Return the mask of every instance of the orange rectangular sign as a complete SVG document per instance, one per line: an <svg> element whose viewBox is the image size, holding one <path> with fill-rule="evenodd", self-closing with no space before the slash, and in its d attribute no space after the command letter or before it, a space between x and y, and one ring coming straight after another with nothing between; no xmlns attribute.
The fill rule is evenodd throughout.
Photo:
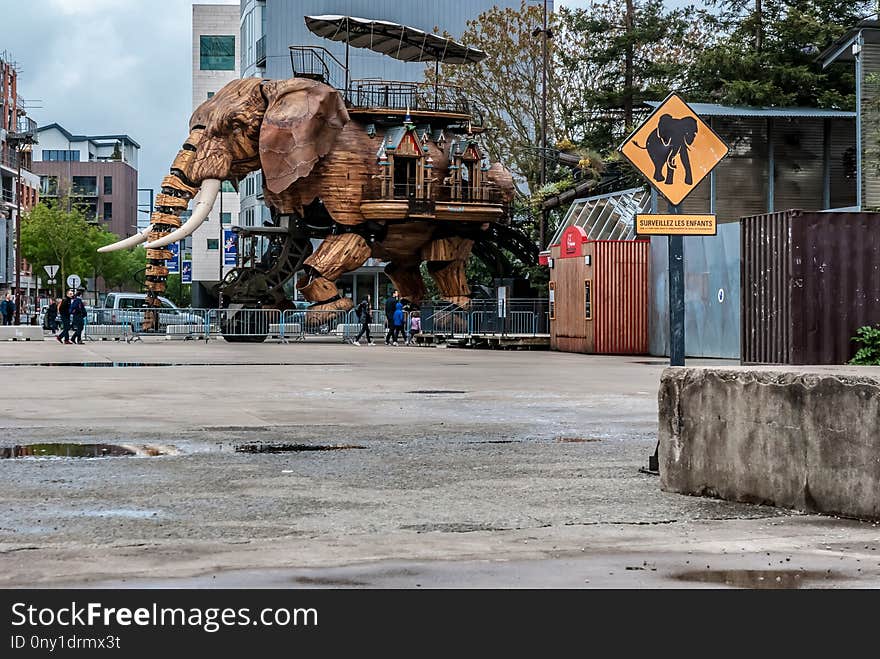
<svg viewBox="0 0 880 659"><path fill-rule="evenodd" d="M638 235L717 235L716 215L647 214L638 214L636 218L636 224L635 228Z"/></svg>

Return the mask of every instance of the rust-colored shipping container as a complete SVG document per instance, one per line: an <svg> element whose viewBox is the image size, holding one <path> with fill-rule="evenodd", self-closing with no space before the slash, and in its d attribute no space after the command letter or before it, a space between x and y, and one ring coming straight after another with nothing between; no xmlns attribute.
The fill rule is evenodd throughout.
<svg viewBox="0 0 880 659"><path fill-rule="evenodd" d="M649 241L591 241L579 226L570 226L561 236L560 243L550 247L550 322L551 348L562 351L598 354L646 354L648 350L648 285Z"/></svg>
<svg viewBox="0 0 880 659"><path fill-rule="evenodd" d="M856 212L808 212L791 210L742 218L741 223L742 363L817 364L842 364L851 359L857 348L851 340L860 326L880 324L880 213Z"/></svg>

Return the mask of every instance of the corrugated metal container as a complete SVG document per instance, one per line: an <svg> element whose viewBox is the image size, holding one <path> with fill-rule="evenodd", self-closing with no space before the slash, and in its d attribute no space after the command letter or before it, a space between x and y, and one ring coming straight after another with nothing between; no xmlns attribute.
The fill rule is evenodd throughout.
<svg viewBox="0 0 880 659"><path fill-rule="evenodd" d="M646 354L648 350L648 267L650 242L638 240L634 241L594 241L596 291L595 340L595 352L599 354Z"/></svg>
<svg viewBox="0 0 880 659"><path fill-rule="evenodd" d="M556 350L594 354L646 354L648 349L648 270L650 246L649 241L589 241L586 232L578 226L571 226L563 233L559 244L551 246L550 292L551 308L551 347Z"/></svg>
<svg viewBox="0 0 880 659"><path fill-rule="evenodd" d="M880 213L825 213L791 210L743 218L741 222L742 342L742 362L748 363L815 364L843 364L852 357L856 349L851 339L859 327L880 323Z"/></svg>

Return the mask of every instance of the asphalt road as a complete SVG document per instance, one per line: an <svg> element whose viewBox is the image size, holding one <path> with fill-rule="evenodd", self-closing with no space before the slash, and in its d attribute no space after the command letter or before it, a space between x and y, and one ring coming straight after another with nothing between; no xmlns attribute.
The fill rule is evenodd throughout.
<svg viewBox="0 0 880 659"><path fill-rule="evenodd" d="M640 473L656 443L657 385L665 361L656 358L602 357L543 352L352 346L333 343L239 345L218 341L206 343L159 341L130 344L103 341L68 347L54 343L0 343L0 449L37 443L76 443L120 446L136 454L128 457L0 459L0 586L311 587L875 587L880 585L880 529L876 524L660 492L658 478ZM240 452L241 446L286 445L292 450L282 453ZM45 366L60 363L118 364L113 367Z"/></svg>

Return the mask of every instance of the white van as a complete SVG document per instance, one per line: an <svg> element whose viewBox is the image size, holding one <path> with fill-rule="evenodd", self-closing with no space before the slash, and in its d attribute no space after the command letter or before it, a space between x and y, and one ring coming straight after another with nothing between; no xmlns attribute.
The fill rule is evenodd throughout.
<svg viewBox="0 0 880 659"><path fill-rule="evenodd" d="M143 320L147 297L146 293L110 292L106 297L103 307L95 310L95 320L89 322L95 322L99 324L130 324L136 329L140 327ZM205 321L201 317L190 312L182 310L165 297L159 296L161 307L159 315L160 326L164 327L168 325L200 325Z"/></svg>

